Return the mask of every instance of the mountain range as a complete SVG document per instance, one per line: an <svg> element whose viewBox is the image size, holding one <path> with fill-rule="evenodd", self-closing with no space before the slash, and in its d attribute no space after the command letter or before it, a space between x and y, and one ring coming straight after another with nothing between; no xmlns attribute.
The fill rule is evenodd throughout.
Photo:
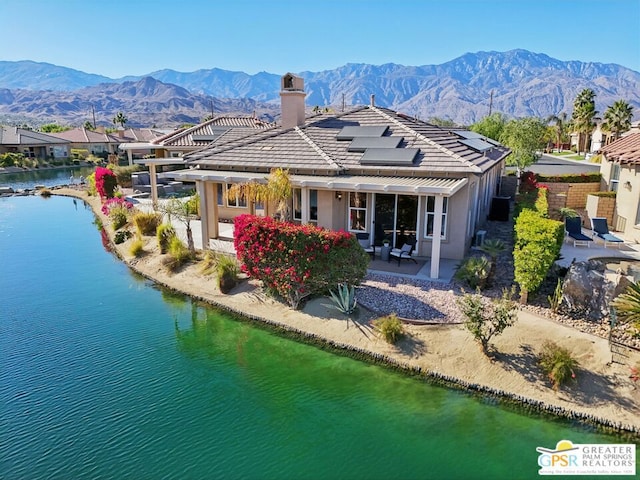
<svg viewBox="0 0 640 480"><path fill-rule="evenodd" d="M377 104L426 120L436 117L451 120L460 125L468 125L488 114L490 110L503 113L509 117L537 116L543 118L563 112L571 113L574 99L581 90L589 87L596 93L596 108L601 115L614 101L624 99L634 107L635 118L640 118L640 73L616 64L557 60L546 55L525 50L469 53L443 64L421 66L348 64L335 69L318 72L291 72L304 77L307 107L326 106L338 112L344 105L368 104L373 93ZM278 117L281 74L262 72L253 75L214 68L187 73L166 69L139 76L131 76L115 79L50 64L27 61L12 62L0 61L0 122L57 123L80 125L96 116L97 123L108 124L118 111L124 112L131 126L173 126L183 123L196 123L212 112L256 113L269 119Z"/></svg>

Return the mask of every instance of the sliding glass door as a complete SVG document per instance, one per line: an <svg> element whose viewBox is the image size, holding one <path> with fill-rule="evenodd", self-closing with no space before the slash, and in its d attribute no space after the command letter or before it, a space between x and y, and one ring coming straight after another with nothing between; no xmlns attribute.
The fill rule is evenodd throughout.
<svg viewBox="0 0 640 480"><path fill-rule="evenodd" d="M409 239L416 239L417 216L418 210L418 197L409 195L379 194L375 194L374 223L374 240L376 245L381 245L384 239L388 239L394 247L400 247Z"/></svg>

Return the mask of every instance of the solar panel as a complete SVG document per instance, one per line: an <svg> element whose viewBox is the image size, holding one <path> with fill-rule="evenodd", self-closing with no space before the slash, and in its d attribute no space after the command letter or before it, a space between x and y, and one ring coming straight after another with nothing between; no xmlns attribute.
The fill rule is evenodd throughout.
<svg viewBox="0 0 640 480"><path fill-rule="evenodd" d="M466 145L479 152L483 152L492 148L494 145L483 140L478 138L471 138L469 139L461 140L461 144L462 143Z"/></svg>
<svg viewBox="0 0 640 480"><path fill-rule="evenodd" d="M352 140L357 137L380 137L385 134L388 129L388 126L345 126L336 136L337 140Z"/></svg>
<svg viewBox="0 0 640 480"><path fill-rule="evenodd" d="M404 137L355 137L352 141L348 148L348 152L363 152L369 148L397 148L402 141Z"/></svg>
<svg viewBox="0 0 640 480"><path fill-rule="evenodd" d="M364 153L360 161L361 164L377 165L396 165L407 166L412 164L420 149L416 148L368 148Z"/></svg>
<svg viewBox="0 0 640 480"><path fill-rule="evenodd" d="M500 143L479 133L471 131L465 130L459 130L452 132L466 139L480 139L493 145L499 146Z"/></svg>

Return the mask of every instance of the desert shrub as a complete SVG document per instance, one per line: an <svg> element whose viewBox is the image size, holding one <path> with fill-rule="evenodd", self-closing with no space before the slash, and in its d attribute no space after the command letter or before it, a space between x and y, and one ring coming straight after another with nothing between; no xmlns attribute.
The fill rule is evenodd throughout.
<svg viewBox="0 0 640 480"><path fill-rule="evenodd" d="M170 271L175 271L183 265L191 260L192 256L191 253L187 247L178 237L174 235L169 242L168 255L164 262L167 267Z"/></svg>
<svg viewBox="0 0 640 480"><path fill-rule="evenodd" d="M137 229L140 235L151 236L156 235L157 229L161 222L162 218L158 213L152 212L147 213L145 212L137 212L133 217L133 222Z"/></svg>
<svg viewBox="0 0 640 480"><path fill-rule="evenodd" d="M404 335L404 326L396 314L392 312L392 314L375 319L373 322L374 327L380 334L383 339L389 343L394 344L400 337Z"/></svg>
<svg viewBox="0 0 640 480"><path fill-rule="evenodd" d="M333 307L342 313L350 316L357 308L357 301L355 293L355 288L344 283L338 285L335 293L332 289L329 291L331 299L333 303Z"/></svg>
<svg viewBox="0 0 640 480"><path fill-rule="evenodd" d="M109 217L112 223L112 227L114 231L118 230L123 227L128 223L129 210L123 206L118 205L113 207L109 211Z"/></svg>
<svg viewBox="0 0 640 480"><path fill-rule="evenodd" d="M218 262L218 258L221 254L212 250L204 250L202 261L201 259L199 270L204 275L211 275L217 273L216 268Z"/></svg>
<svg viewBox="0 0 640 480"><path fill-rule="evenodd" d="M618 295L611 303L619 320L623 322L628 323L634 328L636 332L640 332L640 282L635 282L628 285L622 294Z"/></svg>
<svg viewBox="0 0 640 480"><path fill-rule="evenodd" d="M551 341L546 341L543 345L538 359L541 367L544 372L551 381L553 385L554 390L558 390L560 387L571 379L575 379L575 374L574 370L578 367L578 363L567 349L559 346L555 343Z"/></svg>
<svg viewBox="0 0 640 480"><path fill-rule="evenodd" d="M480 343L483 353L488 354L489 343L492 338L501 334L508 327L514 324L517 319L517 306L511 299L514 293L513 287L510 291L504 290L501 298L497 299L489 299L477 294L465 294L456 301L465 318L464 325L467 330L473 335L474 339Z"/></svg>
<svg viewBox="0 0 640 480"><path fill-rule="evenodd" d="M137 238L131 243L129 251L131 255L137 257L141 256L144 252L144 242L142 238Z"/></svg>
<svg viewBox="0 0 640 480"><path fill-rule="evenodd" d="M341 283L357 286L365 276L369 260L368 254L362 249L354 235L343 231L332 231L309 225L298 225L269 218L250 215L240 215L234 219L234 245L243 271L252 277L262 281L268 291L286 300L291 307L296 308L304 297L315 294L324 294L329 288Z"/></svg>
<svg viewBox="0 0 640 480"><path fill-rule="evenodd" d="M86 189L87 195L91 196L95 196L98 194L96 186L95 177L95 172L87 176L86 181Z"/></svg>
<svg viewBox="0 0 640 480"><path fill-rule="evenodd" d="M157 227L156 234L158 245L160 249L160 253L163 254L167 253L171 239L175 237L176 233L174 227L170 224L162 224Z"/></svg>
<svg viewBox="0 0 640 480"><path fill-rule="evenodd" d="M455 279L465 283L472 289L483 289L487 283L491 269L491 262L484 256L480 256L478 257L470 257L461 262L458 267L454 276Z"/></svg>
<svg viewBox="0 0 640 480"><path fill-rule="evenodd" d="M217 256L216 268L216 272L218 279L218 284L219 288L222 293L227 293L237 284L238 276L240 269L236 259L228 255L221 254Z"/></svg>
<svg viewBox="0 0 640 480"><path fill-rule="evenodd" d="M132 236L132 233L128 230L123 230L116 232L114 238L114 242L115 244L119 244L123 243Z"/></svg>
<svg viewBox="0 0 640 480"><path fill-rule="evenodd" d="M40 196L47 198L51 197L52 193L51 190L45 188L40 191Z"/></svg>

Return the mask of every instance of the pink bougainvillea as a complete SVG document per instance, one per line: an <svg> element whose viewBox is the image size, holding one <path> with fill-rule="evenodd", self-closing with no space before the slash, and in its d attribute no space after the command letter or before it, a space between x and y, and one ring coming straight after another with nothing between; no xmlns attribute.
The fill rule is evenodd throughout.
<svg viewBox="0 0 640 480"><path fill-rule="evenodd" d="M115 190L117 186L117 179L114 173L110 169L102 167L96 167L95 178L96 189L98 193L102 199L106 199L113 198Z"/></svg>
<svg viewBox="0 0 640 480"><path fill-rule="evenodd" d="M323 293L341 283L356 285L365 277L368 261L368 257L353 235L344 231L332 231L309 225L299 225L278 221L268 217L259 217L251 215L241 215L234 219L234 243L243 271L252 277L261 280L266 288L284 298L293 308L297 308L300 301L308 295Z"/></svg>
<svg viewBox="0 0 640 480"><path fill-rule="evenodd" d="M108 215L113 207L117 206L126 208L129 210L133 209L133 205L131 202L127 201L123 198L118 197L114 197L109 199L103 204L101 209L103 214Z"/></svg>

